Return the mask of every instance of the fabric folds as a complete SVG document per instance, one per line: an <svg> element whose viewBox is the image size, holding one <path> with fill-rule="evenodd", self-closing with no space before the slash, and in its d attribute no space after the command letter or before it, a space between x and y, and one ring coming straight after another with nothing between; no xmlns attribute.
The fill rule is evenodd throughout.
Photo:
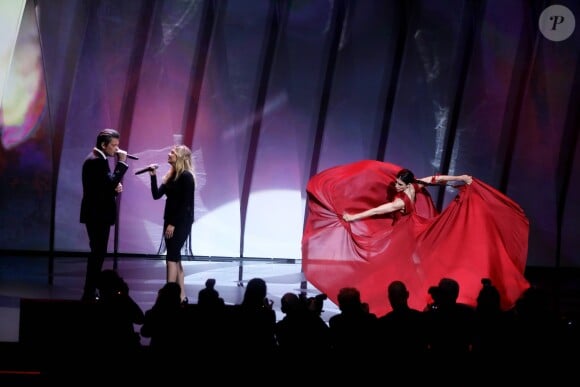
<svg viewBox="0 0 580 387"><path fill-rule="evenodd" d="M501 293L503 309L509 309L529 285L524 276L528 246L529 222L524 212L517 203L492 187L474 177L472 184L455 186L459 195L439 214L427 189L418 189L415 203L406 202L406 214L385 214L348 223L341 218L344 212L355 213L377 206L393 199L396 174L403 168L394 164L372 160L364 160L327 169L312 177L307 186L308 214L302 241L302 266L307 280L335 302L340 287L353 286L360 290L362 300L370 305L370 311L380 316L391 309L387 297L387 285L394 280L404 281L410 291L409 306L423 310L430 299L428 290L444 277L453 278L460 283L459 302L475 305L482 278L490 278Z"/></svg>

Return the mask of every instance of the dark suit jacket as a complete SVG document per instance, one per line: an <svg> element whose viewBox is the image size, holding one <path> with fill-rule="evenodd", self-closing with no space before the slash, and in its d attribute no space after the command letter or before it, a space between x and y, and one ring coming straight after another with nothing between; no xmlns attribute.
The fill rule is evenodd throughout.
<svg viewBox="0 0 580 387"><path fill-rule="evenodd" d="M116 162L115 171L111 173L108 160L94 149L87 157L83 163L82 172L83 195L81 204L80 217L80 223L102 223L112 225L114 224L117 216L116 193L115 188L121 180L128 168L128 165L122 162Z"/></svg>

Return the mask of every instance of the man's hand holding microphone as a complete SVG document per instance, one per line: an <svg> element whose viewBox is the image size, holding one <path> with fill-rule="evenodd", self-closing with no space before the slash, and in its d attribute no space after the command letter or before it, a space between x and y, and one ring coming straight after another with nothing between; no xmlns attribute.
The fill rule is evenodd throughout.
<svg viewBox="0 0 580 387"><path fill-rule="evenodd" d="M118 158L119 161L126 162L127 159L138 160L139 160L139 157L129 154L125 150L117 149L116 154Z"/></svg>

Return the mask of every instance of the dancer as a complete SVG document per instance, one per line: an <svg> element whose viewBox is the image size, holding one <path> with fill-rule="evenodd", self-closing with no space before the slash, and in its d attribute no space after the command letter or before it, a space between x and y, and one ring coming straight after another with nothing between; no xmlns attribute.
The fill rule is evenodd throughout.
<svg viewBox="0 0 580 387"><path fill-rule="evenodd" d="M181 299L183 303L189 303L186 295L181 250L190 233L194 218L194 203L195 177L192 162L192 153L186 145L177 145L172 148L168 155L169 171L162 177L162 183L158 186L156 173L157 165L150 165L149 171L151 183L151 192L154 200L158 200L165 195L166 199L164 210L164 221L163 230L166 249L166 274L167 282L177 282L181 288Z"/></svg>
<svg viewBox="0 0 580 387"><path fill-rule="evenodd" d="M522 209L505 195L479 180L468 175L452 176L430 176L416 180L412 172L390 163L371 160L364 160L328 169L314 176L307 185L309 213L302 240L302 257L303 271L308 281L336 302L339 289L346 286L355 287L360 290L362 301L368 303L373 314L382 315L391 310L384 300L389 283L396 280L404 282L410 293L409 306L423 311L428 301L428 289L445 276L460 282L461 290L458 301L475 306L482 278L490 278L502 294L502 308L511 308L516 300L529 285L523 274L527 256L529 222ZM426 186L457 181L458 196L440 213L436 210Z"/></svg>
<svg viewBox="0 0 580 387"><path fill-rule="evenodd" d="M456 176L452 176L442 175L432 176L416 180L413 173L407 169L402 169L397 175L394 186L397 194L393 200L368 210L353 214L344 213L342 218L346 221L353 221L365 218L370 216L390 213L394 213L394 216L400 216L411 211L415 198L416 192L427 184L436 184L444 182L462 181L470 185L472 181L472 177L468 175Z"/></svg>

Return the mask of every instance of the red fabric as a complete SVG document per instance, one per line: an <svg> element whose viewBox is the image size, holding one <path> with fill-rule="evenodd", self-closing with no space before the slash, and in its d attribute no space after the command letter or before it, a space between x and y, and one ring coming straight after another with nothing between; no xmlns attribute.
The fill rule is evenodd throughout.
<svg viewBox="0 0 580 387"><path fill-rule="evenodd" d="M458 196L439 214L436 210L427 189L418 189L414 205L405 194L406 215L385 214L347 223L342 218L343 212L356 213L392 200L396 175L402 168L393 164L371 160L365 160L328 169L314 176L307 185L308 203L308 215L302 241L302 267L307 280L336 303L339 289L348 285L360 289L362 301L369 304L371 312L381 315L391 310L387 297L387 285L394 280L402 280L410 290L409 306L423 310L429 299L428 288L437 284L442 277L454 278L460 285L459 302L475 305L482 278L490 278L501 294L503 309L511 308L516 300L529 285L523 274L527 257L529 222L519 205L492 187L475 178L471 185L458 185Z"/></svg>

